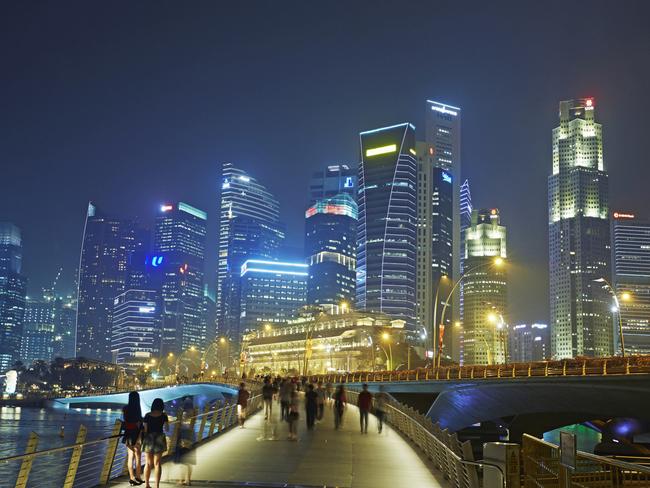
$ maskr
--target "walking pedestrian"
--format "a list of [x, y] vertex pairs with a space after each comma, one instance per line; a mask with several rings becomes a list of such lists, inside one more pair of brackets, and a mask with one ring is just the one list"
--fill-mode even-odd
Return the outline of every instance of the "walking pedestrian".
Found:
[[145, 415], [143, 422], [144, 428], [144, 436], [143, 449], [146, 455], [145, 476], [146, 488], [151, 488], [149, 481], [152, 469], [155, 471], [155, 487], [159, 488], [162, 471], [161, 466], [161, 459], [162, 455], [167, 449], [167, 440], [164, 431], [169, 421], [167, 416], [164, 411], [164, 403], [162, 399], [157, 398], [152, 402], [151, 411]]
[[297, 425], [299, 417], [299, 407], [297, 387], [292, 388], [290, 403], [289, 404], [288, 423], [289, 421], [289, 440], [298, 441], [297, 432]]
[[291, 381], [287, 378], [285, 378], [282, 383], [280, 390], [281, 414], [281, 420], [289, 421], [289, 406], [291, 401], [291, 397], [294, 386]]
[[369, 413], [372, 406], [372, 402], [373, 398], [372, 394], [368, 390], [368, 385], [363, 383], [362, 387], [362, 391], [358, 397], [358, 406], [360, 417], [360, 426], [362, 434], [367, 434], [368, 422]]
[[379, 390], [374, 399], [375, 413], [378, 423], [378, 433], [382, 433], [384, 418], [385, 420], [385, 406], [388, 400], [388, 396], [384, 391], [384, 386], [382, 385]]
[[248, 401], [250, 394], [246, 388], [246, 384], [242, 382], [239, 389], [238, 393], [237, 402], [239, 418], [240, 427], [244, 429], [244, 425], [246, 418]]
[[322, 382], [318, 382], [316, 390], [317, 396], [317, 420], [320, 421], [323, 419], [325, 402], [326, 398], [326, 392], [323, 386]]
[[188, 396], [184, 398], [182, 408], [183, 414], [180, 432], [176, 443], [174, 455], [174, 463], [185, 466], [185, 473], [184, 480], [179, 484], [189, 486], [191, 483], [191, 478], [193, 466], [196, 465], [196, 454], [194, 449], [192, 449], [195, 441], [195, 434], [192, 428], [191, 418], [196, 414], [193, 403], [192, 398]]
[[346, 398], [345, 388], [343, 384], [340, 384], [337, 389], [333, 396], [334, 402], [334, 409], [335, 429], [339, 429], [342, 425], [343, 421], [343, 416], [345, 409], [347, 403]]
[[264, 379], [264, 383], [262, 389], [262, 394], [264, 405], [265, 416], [265, 420], [269, 419], [272, 414], [272, 406], [274, 390], [273, 386], [268, 377]]
[[144, 483], [141, 477], [141, 458], [142, 436], [142, 417], [139, 393], [135, 391], [131, 391], [128, 397], [128, 403], [123, 409], [123, 425], [124, 432], [122, 440], [127, 449], [127, 465], [129, 476], [129, 484], [132, 486], [137, 486]]
[[333, 396], [333, 386], [331, 382], [328, 382], [326, 385], [326, 393], [328, 402], [329, 404], [332, 400]]
[[314, 388], [314, 384], [309, 384], [306, 391], [305, 396], [306, 425], [308, 430], [313, 430], [315, 422], [318, 409], [318, 395]]

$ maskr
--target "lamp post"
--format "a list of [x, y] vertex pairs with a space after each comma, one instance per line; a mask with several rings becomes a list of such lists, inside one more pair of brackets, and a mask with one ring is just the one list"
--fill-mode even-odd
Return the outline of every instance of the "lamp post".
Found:
[[[609, 281], [602, 277], [592, 280], [595, 282], [602, 283], [604, 288], [608, 290], [612, 296], [615, 304], [611, 311], [618, 314], [618, 319], [619, 337], [621, 345], [621, 349], [622, 357], [626, 357], [622, 321], [622, 317], [620, 309], [620, 302], [615, 290], [609, 282]], [[633, 298], [629, 292], [622, 292], [621, 295], [621, 301], [629, 301]]]
[[456, 281], [452, 287], [443, 306], [439, 328], [439, 335], [437, 356], [436, 367], [439, 368], [440, 366], [445, 326], [444, 327], [444, 322], [446, 310], [454, 292], [458, 286], [467, 275], [479, 269], [487, 267], [501, 267], [504, 263], [504, 259], [500, 257], [497, 257], [490, 262], [481, 264], [473, 267], [465, 271]]
[[507, 363], [508, 354], [507, 345], [508, 326], [505, 321], [502, 314], [494, 312], [490, 312], [488, 315], [488, 322], [495, 324], [495, 334], [497, 329], [502, 331], [500, 339], [502, 349], [504, 357], [504, 364]]
[[[390, 334], [388, 332], [384, 332], [382, 335], [382, 339], [388, 346], [389, 352], [390, 353], [386, 355], [389, 365], [388, 370], [392, 370], [393, 366], [393, 360], [391, 342], [390, 343], [391, 338]], [[386, 352], [384, 349], [384, 353], [386, 354]]]
[[437, 321], [437, 311], [439, 299], [439, 294], [440, 290], [443, 280], [448, 280], [448, 276], [443, 274], [439, 277], [434, 300], [433, 321], [431, 333], [432, 353], [434, 354], [434, 358], [432, 358], [432, 361], [435, 365], [435, 356], [436, 344], [437, 330], [436, 332], [438, 322]]

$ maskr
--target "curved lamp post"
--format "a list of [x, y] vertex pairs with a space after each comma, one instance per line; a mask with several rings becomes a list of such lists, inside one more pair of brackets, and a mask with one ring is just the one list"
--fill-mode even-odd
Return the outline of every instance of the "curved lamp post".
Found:
[[[605, 278], [601, 277], [593, 280], [595, 282], [602, 283], [604, 288], [608, 290], [613, 297], [615, 306], [614, 306], [612, 311], [618, 314], [618, 320], [619, 336], [621, 344], [621, 349], [622, 357], [626, 357], [624, 339], [623, 329], [622, 322], [622, 317], [620, 309], [620, 304], [619, 299], [612, 285]], [[622, 292], [621, 295], [621, 301], [627, 301], [631, 300], [631, 294], [628, 292]]]

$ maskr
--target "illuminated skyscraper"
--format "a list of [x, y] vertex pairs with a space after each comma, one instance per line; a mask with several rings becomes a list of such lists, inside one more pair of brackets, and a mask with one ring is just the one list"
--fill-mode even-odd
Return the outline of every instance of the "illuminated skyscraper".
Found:
[[513, 362], [526, 363], [536, 361], [542, 361], [548, 359], [550, 355], [550, 332], [547, 324], [534, 323], [530, 325], [526, 324], [520, 324], [512, 326], [509, 330], [509, 341], [508, 352], [509, 362]]
[[75, 356], [77, 305], [76, 299], [70, 296], [65, 297], [57, 297], [55, 300], [55, 308], [53, 350], [53, 358], [57, 357], [69, 359]]
[[53, 297], [43, 297], [39, 299], [28, 298], [26, 304], [21, 345], [21, 359], [25, 365], [29, 365], [37, 360], [50, 361], [53, 357], [53, 347], [55, 323], [55, 307], [56, 303]]
[[395, 319], [402, 319], [413, 330], [416, 324], [416, 266], [417, 240], [416, 236], [417, 196], [417, 165], [415, 143], [415, 127], [408, 123], [391, 126], [360, 133], [361, 157], [358, 200], [359, 209], [357, 257], [358, 261], [356, 296], [357, 308], [375, 312], [383, 312]]
[[111, 361], [111, 329], [114, 298], [123, 291], [128, 273], [128, 264], [131, 254], [141, 250], [147, 241], [146, 232], [133, 222], [104, 215], [93, 204], [89, 203], [85, 222], [79, 270], [76, 344], [77, 356], [105, 361]]
[[[461, 275], [465, 268], [464, 260], [465, 240], [465, 230], [471, 226], [471, 216], [473, 208], [469, 183], [467, 179], [466, 179], [461, 186], [460, 191], [460, 228], [461, 232], [460, 239], [461, 243], [460, 262], [460, 269]], [[464, 285], [461, 281], [459, 293], [460, 317], [463, 317], [464, 297]], [[463, 351], [459, 351], [461, 356]], [[462, 347], [462, 340], [460, 344]]]
[[4, 372], [11, 367], [12, 363], [20, 358], [20, 349], [26, 298], [26, 279], [22, 274], [22, 241], [20, 229], [12, 223], [0, 222], [0, 372]]
[[342, 193], [348, 193], [356, 202], [357, 194], [357, 187], [358, 171], [355, 165], [341, 164], [330, 165], [324, 170], [313, 172], [310, 184], [310, 196], [309, 205], [312, 205], [319, 200], [330, 198]]
[[350, 193], [341, 193], [336, 196], [320, 200], [308, 208], [305, 215], [306, 223], [305, 249], [309, 270], [307, 303], [325, 306], [332, 312], [337, 312], [342, 304], [347, 304], [348, 309], [354, 304], [356, 281], [356, 230], [358, 213], [357, 204]]
[[[630, 213], [614, 212], [612, 241], [613, 245], [614, 284], [619, 302], [626, 354], [650, 354], [650, 222], [639, 219]], [[615, 326], [616, 331], [614, 335], [618, 346], [616, 351], [620, 351], [620, 340], [617, 322]]]
[[464, 305], [462, 321], [463, 331], [463, 363], [467, 365], [478, 364], [497, 364], [504, 363], [506, 359], [507, 327], [506, 321], [507, 313], [507, 280], [505, 268], [493, 265], [496, 258], [506, 258], [506, 228], [500, 224], [499, 210], [495, 209], [472, 211], [471, 226], [465, 230], [465, 259], [466, 269], [464, 281]]
[[604, 278], [609, 281], [611, 277], [611, 258], [608, 195], [608, 178], [603, 161], [602, 128], [595, 120], [594, 100], [590, 98], [560, 102], [559, 113], [560, 125], [553, 130], [553, 158], [552, 173], [548, 181], [549, 227], [550, 304], [551, 316], [551, 349], [554, 358], [568, 358], [578, 356], [607, 356], [613, 353], [613, 338], [610, 294], [595, 279]]
[[206, 336], [202, 317], [203, 307], [205, 243], [207, 228], [207, 214], [200, 210], [183, 202], [165, 204], [161, 206], [160, 213], [156, 220], [153, 244], [153, 254], [161, 259], [162, 274], [161, 293], [163, 307], [162, 312], [162, 354], [179, 353], [193, 347], [200, 349], [204, 347]]

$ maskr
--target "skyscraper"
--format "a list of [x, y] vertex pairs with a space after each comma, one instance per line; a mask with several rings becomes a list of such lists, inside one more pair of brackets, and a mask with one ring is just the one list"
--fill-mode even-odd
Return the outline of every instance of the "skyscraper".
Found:
[[251, 259], [244, 262], [241, 268], [241, 309], [240, 332], [244, 334], [259, 330], [264, 324], [284, 322], [295, 315], [298, 309], [306, 304], [308, 266], [303, 263], [271, 261]]
[[146, 232], [133, 222], [108, 216], [99, 211], [91, 201], [88, 206], [82, 242], [79, 271], [76, 343], [77, 356], [106, 361], [111, 361], [111, 336], [113, 305], [115, 297], [124, 290], [130, 255], [146, 247]]
[[309, 206], [320, 200], [333, 197], [341, 193], [349, 193], [356, 202], [358, 171], [355, 165], [341, 164], [333, 164], [324, 169], [313, 173], [310, 184], [310, 195]]
[[11, 367], [12, 363], [20, 358], [20, 349], [25, 307], [27, 279], [22, 275], [22, 241], [20, 229], [12, 223], [0, 222], [0, 372], [4, 372]]
[[23, 331], [21, 345], [21, 359], [26, 366], [37, 360], [51, 361], [53, 355], [53, 347], [55, 323], [55, 300], [50, 296], [39, 299], [27, 298], [24, 319]]
[[336, 312], [342, 304], [347, 304], [348, 309], [354, 302], [356, 282], [356, 232], [358, 213], [357, 204], [350, 193], [340, 193], [338, 195], [320, 200], [308, 208], [305, 214], [306, 222], [305, 251], [309, 268], [309, 276], [307, 286], [307, 303], [325, 306], [331, 312]]
[[[435, 349], [438, 325], [441, 318], [442, 304], [446, 301], [449, 286], [453, 279], [453, 179], [451, 174], [439, 166], [428, 143], [418, 142], [416, 146], [418, 159], [418, 176], [417, 189], [418, 197], [417, 220], [417, 259], [416, 263], [417, 291], [417, 314], [418, 324], [425, 328], [431, 341], [431, 347]], [[446, 352], [451, 350], [451, 334], [447, 334]], [[448, 313], [445, 318], [446, 326], [451, 322], [452, 314]]]
[[253, 258], [275, 259], [284, 236], [284, 230], [279, 221], [279, 202], [268, 190], [255, 179], [231, 163], [227, 162], [222, 166], [217, 287], [217, 318], [219, 333], [230, 337], [237, 342], [240, 338], [239, 323], [240, 312], [239, 308], [241, 267], [246, 259]]
[[553, 358], [568, 358], [578, 356], [607, 356], [613, 353], [612, 317], [610, 312], [611, 300], [609, 292], [593, 280], [604, 278], [609, 281], [611, 277], [611, 258], [608, 195], [608, 178], [603, 161], [602, 128], [595, 120], [594, 99], [586, 98], [560, 102], [560, 125], [553, 130], [553, 157], [552, 174], [548, 179], [551, 346]]
[[69, 359], [75, 357], [77, 305], [76, 299], [70, 296], [65, 297], [59, 297], [55, 298], [55, 302], [54, 311], [55, 315], [54, 320], [54, 330], [53, 349], [52, 353], [54, 358], [59, 357]]
[[547, 324], [534, 323], [532, 324], [522, 324], [514, 325], [509, 331], [509, 337], [508, 356], [510, 362], [515, 362], [524, 363], [536, 361], [542, 361], [548, 359], [550, 354], [550, 332]]
[[[650, 354], [650, 221], [639, 219], [632, 213], [614, 212], [612, 243], [613, 252], [614, 284], [620, 307], [619, 313], [624, 336], [624, 342], [626, 354]], [[620, 338], [617, 323], [614, 335], [618, 346], [616, 351], [620, 351]], [[625, 301], [626, 294], [630, 295], [629, 299]]]
[[[206, 335], [202, 318], [204, 279], [204, 267], [207, 224], [207, 213], [183, 202], [163, 204], [156, 219], [153, 243], [153, 254], [162, 259], [160, 266], [162, 270], [161, 284], [162, 312], [162, 353], [179, 353], [193, 346], [199, 349], [204, 347]], [[154, 300], [153, 296], [146, 299]]]
[[416, 262], [417, 244], [416, 240], [417, 192], [417, 165], [415, 143], [415, 128], [410, 122], [360, 133], [361, 163], [359, 170], [359, 182], [358, 203], [359, 207], [356, 299], [358, 308], [374, 312], [383, 312], [395, 319], [403, 319], [409, 328], [414, 329], [416, 321]]
[[507, 324], [504, 318], [507, 314], [507, 279], [505, 269], [494, 264], [496, 258], [506, 258], [506, 228], [500, 224], [500, 218], [498, 209], [473, 210], [471, 224], [465, 233], [465, 252], [464, 305], [462, 321], [463, 329], [463, 361], [465, 365], [480, 364], [497, 364], [506, 362]]
[[[469, 181], [466, 179], [461, 186], [460, 191], [460, 242], [461, 240], [460, 249], [460, 273], [464, 273], [465, 265], [464, 261], [465, 253], [465, 230], [471, 226], [471, 216], [473, 209]], [[464, 299], [464, 283], [461, 281], [459, 288], [459, 309], [460, 317], [463, 317]], [[458, 358], [454, 358], [459, 360], [463, 353], [461, 349], [459, 352]], [[459, 340], [459, 346], [462, 349], [462, 340]]]

